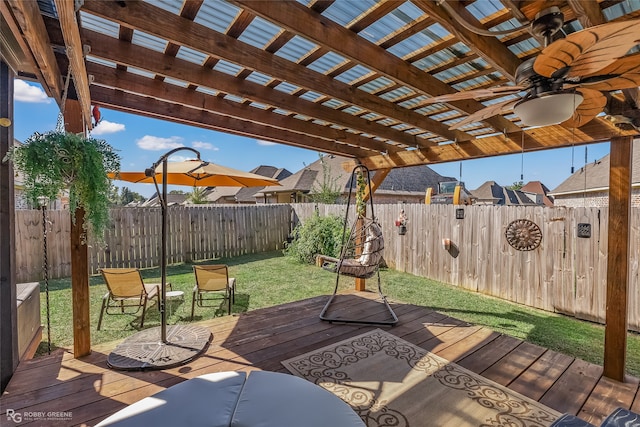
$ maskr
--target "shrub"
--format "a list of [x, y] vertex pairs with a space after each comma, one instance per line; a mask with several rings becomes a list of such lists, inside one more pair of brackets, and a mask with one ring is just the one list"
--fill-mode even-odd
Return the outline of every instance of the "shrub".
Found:
[[320, 217], [318, 213], [314, 213], [314, 215], [306, 220], [304, 224], [300, 224], [293, 230], [293, 240], [284, 251], [286, 255], [304, 263], [314, 263], [316, 254], [321, 254], [333, 257], [339, 257], [344, 224], [344, 220], [338, 216], [332, 215]]

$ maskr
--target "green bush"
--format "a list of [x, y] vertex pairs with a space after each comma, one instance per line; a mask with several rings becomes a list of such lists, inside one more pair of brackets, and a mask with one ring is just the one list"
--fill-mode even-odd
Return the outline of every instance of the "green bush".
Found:
[[314, 215], [306, 220], [304, 224], [299, 224], [293, 231], [293, 240], [284, 251], [285, 255], [292, 257], [297, 260], [304, 263], [314, 263], [316, 254], [320, 254], [335, 257], [339, 257], [342, 239], [344, 220], [338, 216], [332, 215], [320, 217], [318, 213], [314, 213]]

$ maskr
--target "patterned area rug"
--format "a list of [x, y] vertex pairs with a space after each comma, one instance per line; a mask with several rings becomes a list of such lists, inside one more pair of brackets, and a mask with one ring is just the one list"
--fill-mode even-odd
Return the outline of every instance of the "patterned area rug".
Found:
[[378, 329], [282, 362], [290, 372], [315, 383], [337, 395], [352, 406], [369, 427], [393, 426], [398, 427], [448, 426], [454, 427], [471, 426], [477, 427], [516, 426], [538, 427], [548, 426], [560, 416], [558, 412], [493, 382], [380, 329]]

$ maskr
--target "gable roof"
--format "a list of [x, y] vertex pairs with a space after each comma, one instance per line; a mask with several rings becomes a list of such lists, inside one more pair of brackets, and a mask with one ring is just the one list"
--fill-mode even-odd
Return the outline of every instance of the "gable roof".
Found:
[[553, 199], [554, 198], [547, 196], [550, 191], [541, 181], [531, 181], [526, 184], [519, 190], [526, 194], [538, 195], [542, 195], [542, 201], [545, 206], [554, 206]]
[[535, 205], [536, 203], [529, 198], [525, 193], [519, 190], [512, 190], [501, 186], [494, 181], [487, 181], [475, 190], [471, 191], [472, 196], [481, 202], [483, 201], [498, 205], [506, 205], [510, 206], [517, 205]]
[[[548, 194], [555, 197], [563, 195], [570, 195], [596, 191], [608, 191], [609, 185], [610, 159], [610, 155], [607, 155], [600, 159], [587, 164], [575, 172]], [[640, 138], [633, 141], [632, 156], [632, 185], [640, 185]]]

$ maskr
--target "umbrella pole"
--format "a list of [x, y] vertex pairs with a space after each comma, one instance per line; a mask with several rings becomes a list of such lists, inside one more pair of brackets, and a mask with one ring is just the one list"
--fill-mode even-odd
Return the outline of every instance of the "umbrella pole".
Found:
[[166, 302], [166, 268], [167, 262], [166, 257], [167, 213], [167, 157], [165, 157], [163, 161], [163, 179], [161, 205], [161, 214], [162, 218], [161, 233], [161, 303], [160, 307], [161, 317], [161, 340], [164, 344], [167, 342], [166, 333], [166, 312], [165, 308]]

